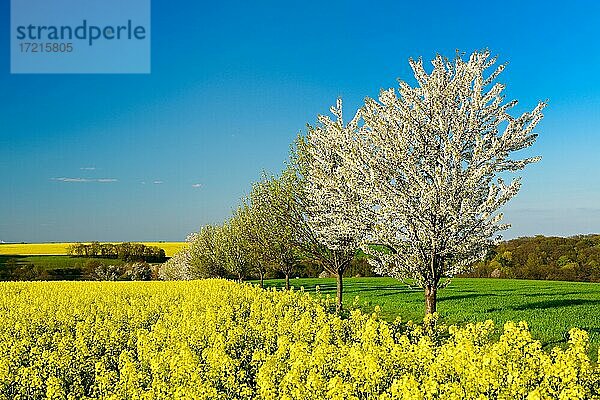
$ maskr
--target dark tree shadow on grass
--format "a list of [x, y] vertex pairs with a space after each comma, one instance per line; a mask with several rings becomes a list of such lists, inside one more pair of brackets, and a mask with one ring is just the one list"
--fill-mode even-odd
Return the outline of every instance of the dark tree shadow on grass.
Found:
[[381, 291], [383, 292], [392, 291], [399, 293], [417, 293], [422, 291], [424, 289], [418, 288], [411, 288], [407, 286], [403, 285], [393, 286], [383, 286], [361, 287], [353, 287], [349, 285], [345, 285], [345, 287], [352, 288], [362, 292]]
[[548, 289], [548, 290], [529, 293], [524, 293], [520, 294], [520, 296], [525, 297], [533, 297], [550, 296], [552, 297], [561, 296], [580, 295], [590, 293], [595, 293], [594, 291], [584, 292], [579, 291], [577, 292], [571, 291], [573, 292], [561, 292], [553, 291]]
[[553, 299], [537, 302], [524, 304], [516, 307], [512, 307], [513, 310], [519, 311], [537, 309], [547, 309], [565, 307], [583, 305], [600, 305], [600, 300], [582, 299]]
[[484, 297], [493, 297], [498, 296], [498, 294], [488, 293], [479, 293], [474, 292], [470, 293], [464, 294], [459, 295], [441, 296], [438, 297], [438, 302], [442, 302], [452, 300], [457, 300], [468, 299]]

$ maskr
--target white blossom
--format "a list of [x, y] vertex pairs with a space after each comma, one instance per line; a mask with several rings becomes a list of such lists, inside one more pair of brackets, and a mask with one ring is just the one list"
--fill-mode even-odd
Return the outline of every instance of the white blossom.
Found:
[[359, 113], [363, 120], [352, 138], [344, 141], [346, 147], [337, 150], [346, 165], [338, 179], [354, 186], [354, 190], [366, 205], [356, 217], [358, 227], [370, 220], [374, 223], [369, 245], [363, 245], [364, 250], [370, 253], [377, 272], [415, 281], [426, 289], [428, 313], [435, 311], [435, 293], [443, 277], [451, 277], [463, 271], [474, 261], [480, 258], [491, 244], [498, 239], [497, 232], [507, 228], [498, 209], [516, 195], [521, 185], [519, 177], [506, 184], [500, 175], [519, 170], [541, 158], [535, 157], [518, 159], [510, 158], [514, 152], [531, 146], [538, 136], [532, 131], [541, 119], [545, 103], [541, 102], [530, 112], [514, 117], [508, 113], [517, 101], [504, 102], [504, 85], [494, 82], [505, 66], [501, 64], [486, 76], [497, 60], [486, 51], [473, 53], [466, 61], [457, 55], [453, 62], [439, 55], [432, 61], [433, 71], [426, 72], [421, 59], [409, 61], [418, 84], [415, 88], [400, 80], [398, 90], [382, 90], [377, 100], [368, 98]]
[[315, 127], [309, 126], [309, 131], [305, 140], [299, 140], [299, 154], [305, 158], [305, 173], [306, 183], [305, 188], [307, 200], [307, 222], [316, 234], [318, 241], [330, 251], [337, 252], [347, 261], [351, 260], [363, 241], [369, 229], [370, 223], [365, 220], [357, 222], [356, 215], [360, 213], [363, 206], [356, 183], [347, 178], [353, 176], [345, 171], [346, 166], [341, 155], [351, 147], [350, 141], [357, 135], [359, 116], [358, 112], [346, 126], [343, 121], [342, 102], [339, 98], [336, 106], [331, 108], [331, 113], [335, 116], [334, 120], [327, 116], [318, 116], [319, 124]]

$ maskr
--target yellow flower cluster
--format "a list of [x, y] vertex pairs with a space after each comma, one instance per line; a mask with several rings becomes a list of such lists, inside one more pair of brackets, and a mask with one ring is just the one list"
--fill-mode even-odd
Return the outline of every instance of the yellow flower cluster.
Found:
[[241, 285], [222, 280], [178, 282], [13, 282], [0, 284], [0, 399], [9, 399], [320, 399], [564, 399], [595, 398], [600, 390], [600, 371], [587, 357], [588, 336], [584, 331], [572, 329], [568, 347], [547, 352], [531, 336], [525, 323], [507, 323], [498, 340], [491, 321], [460, 327], [445, 328], [437, 325], [435, 319], [416, 325], [384, 322], [375, 314], [364, 314], [356, 310], [344, 319], [329, 312], [331, 302], [300, 292], [265, 291], [250, 285]]

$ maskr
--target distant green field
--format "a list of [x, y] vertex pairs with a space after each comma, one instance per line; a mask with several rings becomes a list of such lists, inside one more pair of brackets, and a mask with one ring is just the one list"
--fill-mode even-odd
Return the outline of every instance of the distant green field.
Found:
[[0, 255], [0, 267], [4, 266], [9, 260], [13, 260], [18, 264], [31, 264], [46, 269], [69, 268], [78, 268], [83, 266], [90, 260], [94, 260], [104, 264], [121, 265], [125, 263], [125, 261], [117, 259], [87, 258], [70, 257], [61, 255], [39, 256], [22, 256]]
[[[67, 254], [67, 247], [73, 243], [26, 243], [22, 244], [2, 243], [0, 246], [0, 255], [63, 255]], [[140, 242], [147, 246], [155, 246], [163, 249], [169, 258], [185, 245], [185, 242]]]
[[[443, 321], [449, 324], [460, 324], [491, 319], [500, 326], [507, 321], [527, 321], [535, 338], [548, 347], [563, 344], [568, 330], [573, 327], [579, 327], [589, 332], [592, 345], [592, 357], [597, 360], [597, 353], [600, 342], [600, 284], [594, 283], [493, 279], [471, 278], [454, 279], [448, 287], [438, 292], [438, 311]], [[389, 278], [347, 278], [343, 281], [345, 286], [344, 301], [345, 305], [351, 305], [355, 297], [359, 295], [359, 306], [364, 310], [369, 311], [379, 304], [384, 318], [392, 320], [399, 316], [404, 321], [410, 320], [417, 321], [422, 319], [424, 311], [423, 291], [419, 289], [411, 289], [397, 280]], [[291, 282], [297, 289], [301, 287], [308, 291], [314, 291], [317, 284], [323, 294], [335, 294], [335, 279], [296, 279]], [[284, 287], [284, 280], [266, 280], [265, 287]]]
[[[28, 279], [71, 280], [77, 280], [84, 279], [84, 272], [86, 264], [92, 262], [108, 265], [123, 265], [126, 261], [115, 259], [89, 258], [83, 258], [71, 257], [63, 255], [52, 255], [48, 256], [42, 255], [27, 256], [13, 255], [0, 255], [0, 280]], [[33, 265], [37, 272], [44, 271], [48, 274], [41, 277], [17, 278], [11, 276], [10, 269]]]

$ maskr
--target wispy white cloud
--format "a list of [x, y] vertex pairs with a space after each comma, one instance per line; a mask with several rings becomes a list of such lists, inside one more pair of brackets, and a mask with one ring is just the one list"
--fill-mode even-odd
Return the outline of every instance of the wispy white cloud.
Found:
[[154, 183], [153, 184], [157, 185], [165, 183], [164, 182], [160, 180], [156, 180], [152, 182]]
[[119, 179], [111, 178], [103, 178], [95, 179], [83, 178], [75, 177], [77, 178], [69, 177], [59, 177], [55, 178], [51, 178], [52, 181], [56, 181], [70, 183], [94, 182], [103, 183], [111, 183], [119, 181], [117, 180]]
[[89, 182], [92, 180], [85, 178], [76, 178], [64, 177], [61, 177], [57, 178], [52, 178], [50, 179], [54, 181], [69, 182]]
[[202, 186], [202, 184], [198, 183], [192, 184], [192, 187], [195, 188], [201, 188]]
[[80, 170], [88, 171], [92, 171], [96, 170], [96, 167], [81, 167]]

